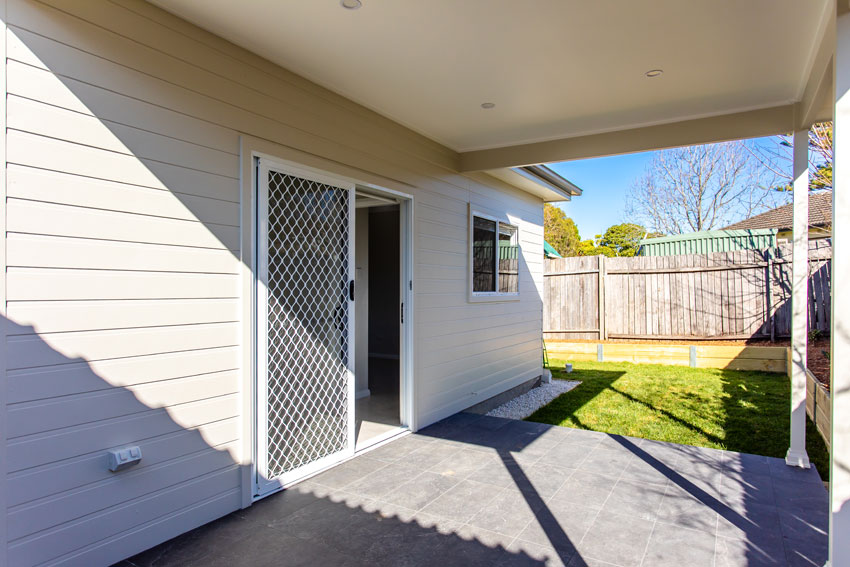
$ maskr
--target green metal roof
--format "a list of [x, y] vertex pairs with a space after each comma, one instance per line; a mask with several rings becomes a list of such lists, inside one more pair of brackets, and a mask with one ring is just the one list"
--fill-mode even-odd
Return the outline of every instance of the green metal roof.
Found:
[[553, 246], [551, 246], [548, 242], [544, 240], [544, 256], [552, 258], [560, 258], [562, 257]]
[[641, 240], [639, 256], [665, 256], [691, 254], [704, 254], [708, 253], [755, 249], [760, 250], [776, 247], [777, 229], [740, 229], [738, 230], [726, 230], [704, 231], [678, 235], [647, 239]]

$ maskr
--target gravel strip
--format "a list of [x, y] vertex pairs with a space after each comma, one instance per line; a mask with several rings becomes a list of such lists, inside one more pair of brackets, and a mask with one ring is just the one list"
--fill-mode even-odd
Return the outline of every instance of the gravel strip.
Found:
[[495, 408], [485, 415], [513, 419], [524, 419], [562, 394], [578, 386], [582, 382], [553, 379], [551, 383], [541, 385]]

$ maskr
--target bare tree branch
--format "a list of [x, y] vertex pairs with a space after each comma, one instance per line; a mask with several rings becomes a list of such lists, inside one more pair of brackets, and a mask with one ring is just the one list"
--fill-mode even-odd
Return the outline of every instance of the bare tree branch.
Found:
[[675, 234], [720, 228], [786, 201], [787, 197], [773, 190], [777, 176], [771, 169], [763, 166], [748, 142], [738, 141], [716, 144], [678, 148], [657, 152], [642, 177], [633, 184], [628, 197], [627, 212], [652, 230], [668, 234]]

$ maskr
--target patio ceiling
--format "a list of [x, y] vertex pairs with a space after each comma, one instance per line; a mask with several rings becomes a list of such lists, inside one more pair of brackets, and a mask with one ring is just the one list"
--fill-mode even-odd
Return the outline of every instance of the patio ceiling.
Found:
[[[755, 0], [743, 3], [736, 0], [652, 0], [648, 2], [551, 0], [534, 3], [483, 0], [402, 2], [395, 0], [363, 0], [360, 10], [344, 9], [338, 0], [309, 1], [305, 0], [152, 0], [156, 4], [459, 152], [462, 170], [487, 169], [615, 153], [705, 141], [787, 132], [825, 107], [815, 95], [824, 91], [831, 50], [819, 50], [834, 21], [830, 0]], [[593, 134], [634, 130], [624, 141]], [[660, 78], [645, 77], [650, 69], [664, 69]], [[657, 127], [689, 120], [685, 128]], [[554, 145], [538, 143], [566, 140], [580, 143]], [[495, 103], [494, 109], [481, 109], [484, 102]]]

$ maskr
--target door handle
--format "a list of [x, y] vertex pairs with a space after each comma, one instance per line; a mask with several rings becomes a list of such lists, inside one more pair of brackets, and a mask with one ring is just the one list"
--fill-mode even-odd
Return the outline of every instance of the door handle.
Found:
[[350, 280], [349, 285], [349, 298], [352, 302], [353, 301], [355, 300], [355, 282], [354, 280]]

